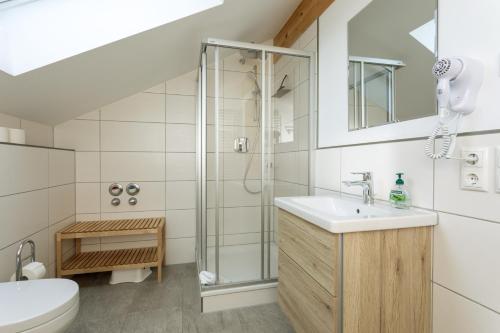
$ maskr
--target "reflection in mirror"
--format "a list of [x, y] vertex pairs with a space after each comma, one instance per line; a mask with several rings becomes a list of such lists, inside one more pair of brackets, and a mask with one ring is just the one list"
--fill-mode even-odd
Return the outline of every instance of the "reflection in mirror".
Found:
[[374, 0], [348, 22], [349, 36], [348, 122], [349, 130], [356, 130], [396, 122], [436, 115], [435, 90], [436, 83], [430, 71], [436, 59], [436, 0], [413, 1], [409, 0]]
[[293, 143], [298, 144], [298, 140], [299, 130], [306, 131], [297, 127], [299, 123], [305, 123], [303, 120], [308, 116], [309, 104], [309, 59], [293, 56], [279, 55], [273, 67], [272, 100], [274, 112], [273, 117], [273, 128], [275, 142], [280, 143]]

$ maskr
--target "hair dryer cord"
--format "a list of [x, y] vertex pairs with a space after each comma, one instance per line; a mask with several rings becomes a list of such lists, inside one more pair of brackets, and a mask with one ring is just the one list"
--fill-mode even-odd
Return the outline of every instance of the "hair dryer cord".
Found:
[[[450, 133], [449, 127], [445, 124], [440, 123], [434, 130], [431, 135], [427, 140], [425, 147], [425, 155], [432, 159], [450, 158], [454, 150], [456, 138], [462, 117], [463, 116], [460, 112], [457, 116], [457, 121], [454, 133]], [[436, 153], [435, 150], [435, 139], [441, 134], [443, 140], [440, 151]]]

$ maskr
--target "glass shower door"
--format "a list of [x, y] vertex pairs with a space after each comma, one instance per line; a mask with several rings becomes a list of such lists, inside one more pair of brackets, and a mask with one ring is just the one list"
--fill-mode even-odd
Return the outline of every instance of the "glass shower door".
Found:
[[[296, 159], [301, 173], [298, 179], [288, 179], [294, 190], [287, 193], [281, 191], [281, 195], [307, 194], [308, 177], [301, 174], [308, 171], [308, 116], [308, 112], [309, 80], [285, 82], [286, 89], [276, 82], [277, 55], [263, 48], [241, 48], [237, 42], [232, 45], [207, 44], [203, 47], [199, 77], [198, 142], [197, 149], [198, 171], [197, 259], [200, 268], [216, 275], [216, 285], [228, 285], [261, 282], [277, 277], [277, 246], [274, 202], [276, 178], [276, 158], [285, 156], [276, 153], [291, 153]], [[286, 129], [276, 129], [279, 102], [291, 103], [292, 113], [280, 115], [288, 117]], [[309, 57], [300, 57], [296, 71], [303, 70], [302, 77], [309, 75]], [[277, 131], [282, 131], [282, 139], [288, 135], [288, 142], [281, 142]], [[296, 57], [281, 55], [283, 59]]]

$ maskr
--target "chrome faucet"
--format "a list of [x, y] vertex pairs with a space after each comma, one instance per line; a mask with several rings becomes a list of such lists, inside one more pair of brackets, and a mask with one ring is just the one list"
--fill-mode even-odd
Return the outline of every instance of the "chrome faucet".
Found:
[[344, 184], [350, 187], [351, 186], [361, 186], [363, 190], [363, 199], [364, 203], [370, 205], [374, 204], [374, 189], [372, 173], [370, 172], [353, 172], [350, 174], [357, 175], [362, 175], [364, 179], [357, 181], [343, 181]]
[[30, 253], [31, 262], [35, 262], [35, 243], [31, 240], [24, 240], [20, 245], [17, 252], [16, 257], [16, 281], [26, 280], [26, 277], [23, 276], [22, 271], [22, 264], [23, 260], [22, 257], [22, 253], [23, 249], [26, 244], [29, 244], [31, 248], [31, 255]]

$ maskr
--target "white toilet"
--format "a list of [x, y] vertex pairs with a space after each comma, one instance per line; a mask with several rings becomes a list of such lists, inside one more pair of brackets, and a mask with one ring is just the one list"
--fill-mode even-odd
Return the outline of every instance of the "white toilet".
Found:
[[48, 333], [63, 332], [71, 323], [77, 315], [79, 307], [79, 286], [73, 281], [65, 279], [42, 279], [40, 280], [34, 280], [14, 282], [0, 283], [0, 332], [4, 333], [19, 332], [42, 333]]

